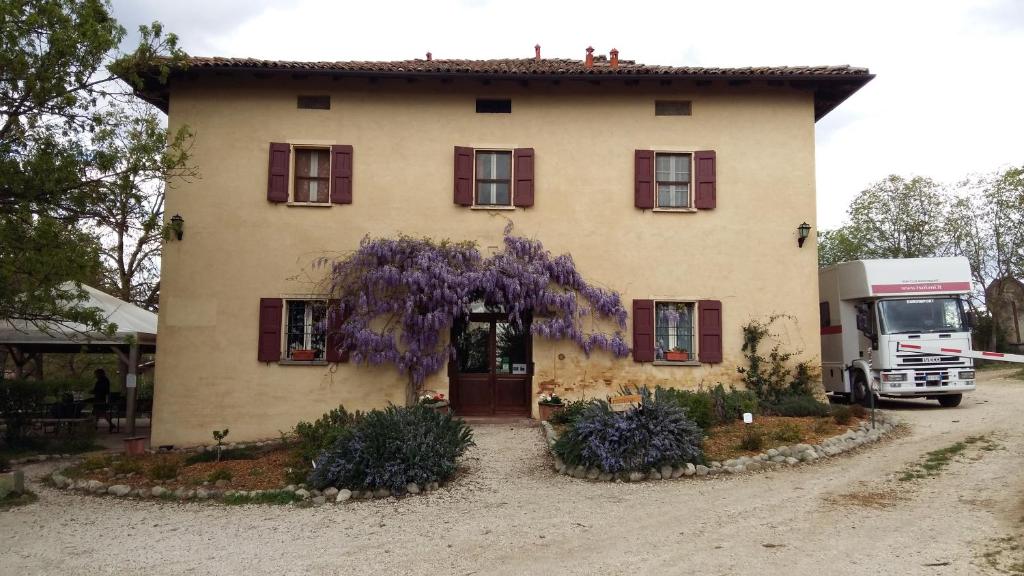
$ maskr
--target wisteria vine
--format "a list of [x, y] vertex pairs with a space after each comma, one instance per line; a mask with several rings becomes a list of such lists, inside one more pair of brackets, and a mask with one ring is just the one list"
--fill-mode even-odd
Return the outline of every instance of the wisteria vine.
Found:
[[[396, 239], [365, 237], [354, 254], [329, 264], [329, 292], [335, 300], [328, 312], [329, 342], [348, 351], [353, 361], [375, 365], [392, 364], [409, 377], [414, 392], [426, 378], [443, 367], [446, 358], [455, 358], [455, 347], [443, 337], [453, 323], [468, 315], [471, 303], [480, 299], [490, 305], [503, 306], [510, 322], [521, 328], [525, 318], [532, 317], [531, 332], [544, 338], [572, 340], [588, 355], [598, 348], [621, 358], [630, 353], [621, 331], [625, 329], [627, 313], [617, 292], [594, 286], [583, 279], [569, 254], [553, 257], [539, 241], [515, 236], [508, 225], [504, 235], [504, 250], [484, 259], [473, 243], [419, 239], [403, 236]], [[583, 328], [584, 318], [613, 321], [619, 328], [611, 334]]]

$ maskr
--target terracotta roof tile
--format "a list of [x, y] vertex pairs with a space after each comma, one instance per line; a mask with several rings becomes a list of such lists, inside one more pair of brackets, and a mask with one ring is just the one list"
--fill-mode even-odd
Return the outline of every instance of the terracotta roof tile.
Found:
[[595, 57], [595, 65], [588, 69], [582, 60], [547, 58], [541, 59], [443, 60], [367, 61], [305, 62], [216, 57], [190, 57], [188, 61], [191, 68], [202, 68], [329, 71], [357, 73], [408, 74], [442, 74], [533, 76], [576, 76], [580, 75], [657, 76], [783, 77], [804, 76], [812, 77], [857, 76], [869, 75], [868, 69], [848, 66], [799, 66], [726, 68], [714, 67], [684, 67], [638, 64], [629, 60], [620, 60], [618, 68], [613, 68], [604, 57]]

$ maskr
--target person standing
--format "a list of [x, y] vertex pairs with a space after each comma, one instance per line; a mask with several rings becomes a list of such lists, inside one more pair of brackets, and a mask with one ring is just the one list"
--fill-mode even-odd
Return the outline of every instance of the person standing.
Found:
[[108, 424], [108, 431], [112, 432], [114, 428], [110, 415], [109, 405], [110, 389], [110, 382], [106, 374], [104, 369], [100, 368], [95, 370], [94, 374], [96, 378], [96, 382], [93, 389], [93, 413], [97, 420], [97, 424], [101, 414]]

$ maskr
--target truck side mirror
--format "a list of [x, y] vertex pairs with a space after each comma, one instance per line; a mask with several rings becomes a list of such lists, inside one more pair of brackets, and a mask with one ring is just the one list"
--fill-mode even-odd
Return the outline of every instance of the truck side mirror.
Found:
[[870, 325], [868, 313], [868, 307], [861, 305], [856, 308], [856, 323], [857, 329], [866, 335], [870, 336]]

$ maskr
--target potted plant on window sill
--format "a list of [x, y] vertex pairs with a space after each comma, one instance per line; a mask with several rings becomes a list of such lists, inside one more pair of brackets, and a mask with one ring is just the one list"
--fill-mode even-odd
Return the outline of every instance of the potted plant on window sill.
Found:
[[676, 347], [669, 351], [665, 352], [665, 358], [667, 361], [684, 362], [689, 360], [689, 354], [688, 350], [682, 348]]
[[444, 394], [434, 391], [427, 391], [420, 396], [419, 403], [441, 414], [450, 414], [450, 405]]
[[556, 413], [561, 412], [564, 408], [564, 402], [560, 397], [553, 393], [545, 393], [540, 395], [538, 402], [540, 420], [547, 421]]
[[291, 351], [291, 360], [296, 361], [310, 361], [314, 360], [316, 354], [315, 350], [309, 349], [296, 349]]

